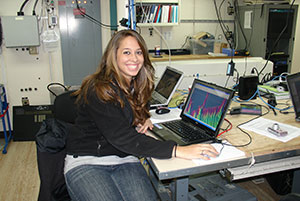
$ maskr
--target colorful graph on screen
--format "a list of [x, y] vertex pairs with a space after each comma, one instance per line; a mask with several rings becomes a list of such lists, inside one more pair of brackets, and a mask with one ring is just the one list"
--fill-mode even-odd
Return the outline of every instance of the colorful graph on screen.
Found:
[[224, 109], [227, 99], [224, 98], [213, 94], [208, 93], [204, 91], [195, 89], [195, 90], [192, 95], [184, 112], [188, 115], [198, 120], [202, 123], [209, 125], [211, 127], [216, 128], [221, 118], [223, 109]]

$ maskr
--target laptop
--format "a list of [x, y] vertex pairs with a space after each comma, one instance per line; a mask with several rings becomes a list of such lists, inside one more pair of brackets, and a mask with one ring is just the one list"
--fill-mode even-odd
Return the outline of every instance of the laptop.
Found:
[[183, 72], [180, 71], [171, 67], [167, 66], [165, 70], [157, 84], [152, 94], [152, 96], [150, 102], [150, 109], [152, 109], [156, 108], [160, 106], [167, 106], [180, 83], [183, 77]]
[[[231, 102], [234, 92], [233, 90], [229, 89], [210, 83], [197, 79], [195, 79], [185, 104], [180, 115], [181, 119], [162, 123], [154, 124], [152, 131], [154, 134], [163, 140], [173, 140], [179, 145], [185, 145], [197, 143], [206, 143], [213, 142], [216, 138], [218, 134], [226, 113]], [[191, 135], [189, 137], [185, 135]]]
[[287, 76], [286, 81], [287, 79], [287, 84], [290, 95], [290, 97], [292, 101], [295, 113], [295, 117], [296, 121], [300, 121], [300, 72], [297, 73], [288, 75]]

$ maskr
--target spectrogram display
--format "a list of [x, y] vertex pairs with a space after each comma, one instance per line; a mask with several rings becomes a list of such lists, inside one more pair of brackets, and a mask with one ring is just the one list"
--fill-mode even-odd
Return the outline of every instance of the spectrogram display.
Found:
[[202, 123], [207, 125], [212, 128], [216, 129], [217, 126], [222, 116], [222, 113], [226, 104], [227, 99], [223, 97], [218, 96], [195, 88], [195, 89], [189, 100], [188, 104], [185, 109], [184, 113], [187, 115], [192, 117], [196, 119]]

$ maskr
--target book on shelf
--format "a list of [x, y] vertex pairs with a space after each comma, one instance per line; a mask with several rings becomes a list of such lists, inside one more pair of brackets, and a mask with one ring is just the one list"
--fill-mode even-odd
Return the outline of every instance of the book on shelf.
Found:
[[137, 23], [177, 23], [178, 21], [178, 5], [166, 4], [146, 4], [144, 5], [137, 5], [136, 8], [136, 17]]
[[289, 99], [290, 97], [290, 95], [288, 91], [280, 91], [275, 87], [274, 87], [267, 85], [258, 85], [258, 89], [263, 92], [266, 93], [271, 93], [275, 95], [276, 100]]
[[149, 22], [148, 20], [149, 23], [153, 22], [153, 20], [155, 13], [155, 7], [157, 6], [153, 5], [152, 4], [149, 18]]

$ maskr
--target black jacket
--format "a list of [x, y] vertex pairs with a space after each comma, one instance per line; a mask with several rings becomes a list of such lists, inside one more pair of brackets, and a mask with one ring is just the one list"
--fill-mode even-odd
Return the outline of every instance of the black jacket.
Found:
[[69, 131], [67, 138], [66, 149], [67, 147], [67, 153], [76, 156], [90, 155], [95, 156], [99, 156], [116, 155], [122, 157], [132, 155], [140, 157], [171, 158], [173, 148], [176, 142], [170, 141], [160, 141], [148, 136], [144, 134], [138, 133], [132, 125], [133, 117], [133, 112], [128, 101], [123, 93], [121, 93], [121, 98], [125, 101], [125, 105], [122, 109], [118, 103], [105, 103], [100, 100], [95, 93], [90, 90], [88, 96], [88, 104], [80, 104], [78, 107], [78, 115], [76, 119], [75, 124]]

